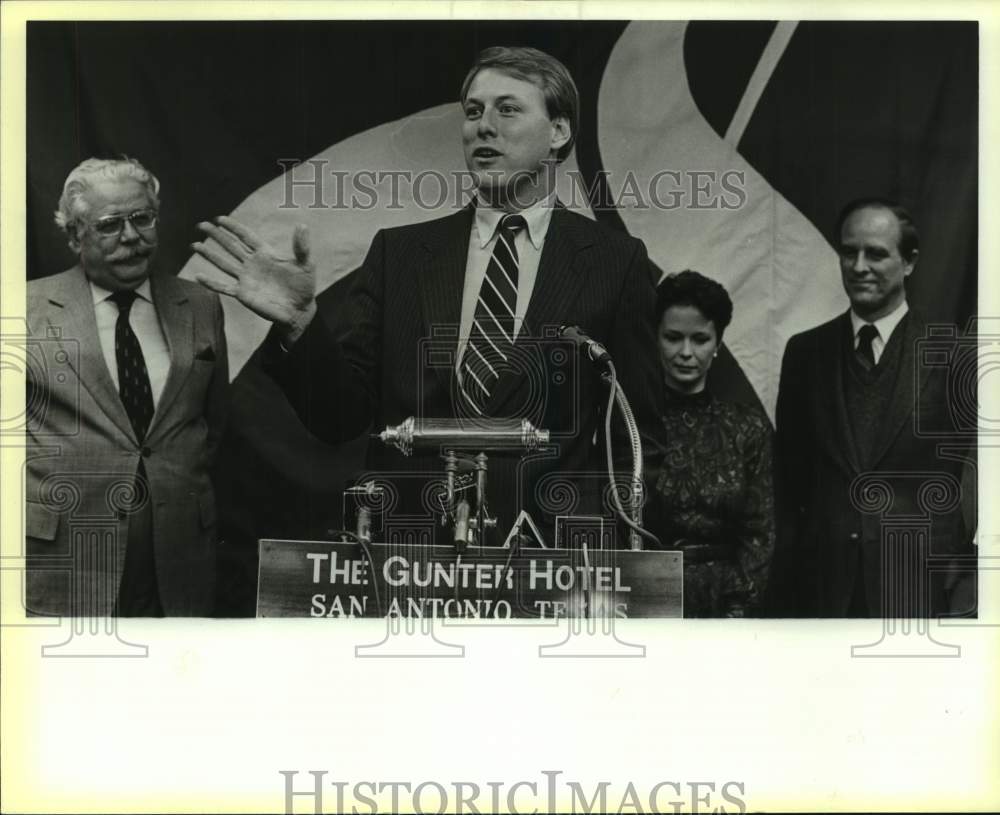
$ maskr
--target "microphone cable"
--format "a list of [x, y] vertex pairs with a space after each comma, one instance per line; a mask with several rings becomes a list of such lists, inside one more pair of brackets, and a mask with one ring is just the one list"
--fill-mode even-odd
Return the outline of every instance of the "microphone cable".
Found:
[[[656, 544], [657, 548], [662, 548], [657, 536], [635, 523], [626, 513], [618, 496], [617, 487], [613, 466], [613, 454], [611, 436], [611, 420], [618, 390], [617, 374], [615, 364], [608, 358], [607, 363], [610, 373], [610, 380], [609, 397], [606, 409], [605, 422], [605, 436], [607, 467], [609, 483], [611, 488], [611, 495], [614, 507], [622, 520], [626, 525], [640, 535]], [[635, 422], [630, 409], [623, 407], [622, 412], [626, 422]], [[633, 457], [639, 455], [633, 446]]]

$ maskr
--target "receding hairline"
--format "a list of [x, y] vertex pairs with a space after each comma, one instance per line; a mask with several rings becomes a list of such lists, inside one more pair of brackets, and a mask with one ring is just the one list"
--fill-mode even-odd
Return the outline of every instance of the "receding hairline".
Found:
[[879, 203], [866, 203], [852, 209], [844, 214], [842, 221], [842, 227], [851, 218], [857, 214], [869, 210], [874, 210], [883, 212], [892, 215], [898, 225], [902, 226], [902, 220], [891, 205]]
[[838, 215], [836, 232], [833, 236], [837, 246], [841, 245], [843, 238], [843, 229], [847, 222], [855, 213], [870, 209], [887, 211], [895, 216], [898, 230], [897, 248], [901, 256], [912, 263], [919, 251], [920, 240], [919, 233], [914, 217], [908, 208], [897, 200], [881, 196], [867, 196], [855, 199], [844, 206]]
[[897, 233], [896, 238], [897, 248], [901, 248], [903, 236], [903, 221], [891, 206], [879, 203], [871, 203], [862, 205], [846, 213], [842, 220], [840, 227], [840, 233], [837, 237], [840, 242], [843, 238], [843, 234], [848, 222], [861, 213], [868, 211], [874, 211], [883, 213], [891, 217], [892, 222], [895, 226]]

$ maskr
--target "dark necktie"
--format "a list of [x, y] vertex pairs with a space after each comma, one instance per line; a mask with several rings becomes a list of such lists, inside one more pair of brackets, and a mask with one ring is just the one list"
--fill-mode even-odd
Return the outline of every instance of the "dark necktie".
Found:
[[517, 299], [519, 264], [515, 241], [516, 233], [527, 225], [522, 215], [510, 214], [503, 217], [499, 223], [497, 238], [481, 288], [462, 365], [462, 390], [467, 402], [477, 414], [482, 415], [492, 391], [512, 351], [514, 340], [514, 317]]
[[860, 329], [858, 333], [858, 345], [856, 351], [859, 360], [864, 368], [869, 371], [873, 369], [876, 364], [874, 356], [873, 340], [880, 335], [877, 329], [873, 324], [865, 324]]
[[154, 413], [154, 404], [147, 369], [139, 342], [129, 323], [129, 314], [137, 295], [132, 291], [123, 290], [112, 293], [111, 298], [117, 305], [119, 312], [115, 330], [115, 349], [117, 364], [120, 397], [135, 432], [138, 441], [142, 443]]

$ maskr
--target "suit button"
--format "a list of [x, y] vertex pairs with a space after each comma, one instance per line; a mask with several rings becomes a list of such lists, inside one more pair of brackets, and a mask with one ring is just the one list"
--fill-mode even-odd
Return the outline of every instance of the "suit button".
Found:
[[852, 532], [851, 534], [850, 532], [849, 538], [851, 541], [856, 542], [860, 539], [860, 535], [856, 532]]
[[149, 457], [152, 453], [152, 451], [150, 447], [144, 446], [141, 451], [141, 455], [144, 457]]

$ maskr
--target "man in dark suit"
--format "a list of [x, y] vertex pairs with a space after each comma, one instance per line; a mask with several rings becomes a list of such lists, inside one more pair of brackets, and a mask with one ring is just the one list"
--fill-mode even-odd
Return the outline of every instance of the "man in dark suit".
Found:
[[[229, 218], [200, 226], [211, 240], [193, 246], [229, 278], [200, 281], [276, 323], [264, 356], [309, 430], [329, 442], [415, 418], [520, 417], [551, 431], [555, 448], [531, 456], [524, 462], [491, 460], [489, 496], [505, 531], [521, 507], [540, 513], [550, 524], [552, 516], [590, 509], [577, 491], [586, 470], [594, 487], [604, 466], [592, 443], [607, 390], [594, 370], [554, 340], [560, 324], [579, 324], [610, 350], [640, 423], [651, 421], [656, 378], [651, 269], [643, 243], [566, 210], [555, 198], [553, 165], [570, 154], [578, 124], [578, 93], [566, 67], [547, 54], [528, 48], [491, 48], [482, 53], [463, 83], [461, 97], [465, 118], [462, 133], [466, 163], [476, 182], [477, 201], [459, 212], [437, 220], [378, 232], [333, 331], [316, 318], [314, 280], [305, 228], [297, 228], [293, 237], [294, 259], [282, 259], [253, 232]], [[368, 467], [404, 480], [406, 471], [439, 476], [443, 465], [436, 455], [410, 459], [376, 441], [369, 448]]]
[[67, 177], [56, 218], [80, 262], [66, 272], [28, 282], [27, 317], [36, 358], [27, 375], [28, 407], [26, 509], [27, 609], [34, 613], [98, 616], [210, 615], [213, 610], [216, 547], [215, 502], [208, 470], [223, 427], [228, 381], [227, 349], [219, 297], [170, 274], [152, 273], [159, 213], [159, 181], [136, 160], [86, 160]]
[[776, 414], [779, 512], [779, 548], [774, 573], [775, 611], [782, 616], [887, 617], [923, 616], [958, 611], [958, 585], [969, 580], [948, 569], [949, 559], [968, 553], [970, 534], [963, 524], [960, 497], [963, 462], [939, 451], [940, 438], [926, 432], [928, 426], [940, 426], [949, 409], [948, 366], [927, 365], [917, 353], [927, 324], [907, 303], [904, 281], [914, 270], [918, 256], [918, 233], [909, 212], [892, 201], [866, 198], [847, 205], [841, 213], [836, 230], [843, 283], [851, 308], [836, 319], [793, 337], [785, 348]]

